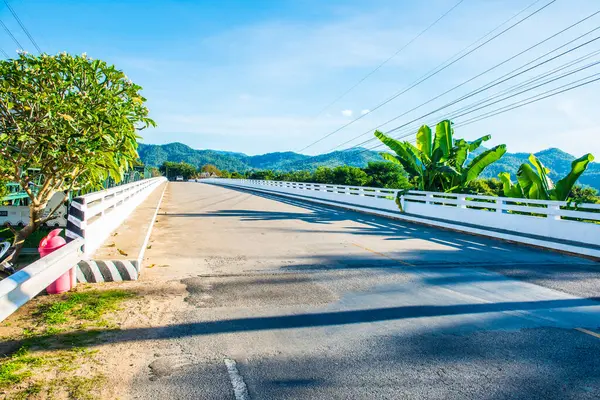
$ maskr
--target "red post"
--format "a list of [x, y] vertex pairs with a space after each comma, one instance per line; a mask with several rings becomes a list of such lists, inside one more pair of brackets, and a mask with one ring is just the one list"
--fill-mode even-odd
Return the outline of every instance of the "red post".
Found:
[[[62, 229], [54, 229], [45, 237], [41, 241], [39, 245], [38, 250], [40, 257], [43, 257], [62, 247], [66, 244], [66, 240], [60, 236]], [[75, 267], [62, 275], [52, 283], [46, 289], [49, 294], [57, 294], [65, 292], [75, 286], [72, 283], [72, 279], [75, 272]]]

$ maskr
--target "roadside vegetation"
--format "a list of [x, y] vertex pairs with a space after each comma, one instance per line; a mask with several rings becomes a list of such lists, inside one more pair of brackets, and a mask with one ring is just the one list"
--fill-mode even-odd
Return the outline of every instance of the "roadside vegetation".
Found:
[[3, 330], [12, 333], [7, 337], [3, 337], [4, 346], [10, 342], [12, 348], [2, 348], [4, 355], [0, 357], [0, 394], [7, 399], [64, 398], [71, 399], [98, 399], [98, 390], [106, 383], [97, 359], [97, 351], [86, 347], [104, 331], [118, 329], [112, 314], [122, 308], [125, 302], [133, 297], [132, 293], [122, 290], [92, 290], [88, 287], [81, 286], [75, 291], [57, 296], [39, 298], [30, 306], [8, 320]]
[[[80, 56], [63, 53], [56, 55], [34, 55], [23, 52], [14, 59], [0, 60], [0, 182], [17, 182], [30, 199], [30, 216], [28, 225], [14, 232], [13, 251], [6, 262], [16, 259], [27, 237], [50, 219], [68, 198], [70, 191], [100, 187], [108, 177], [119, 183], [125, 173], [138, 162], [137, 144], [138, 130], [155, 125], [149, 117], [144, 98], [140, 93], [142, 88], [130, 81], [123, 72], [101, 60], [93, 60], [84, 54]], [[56, 208], [45, 214], [47, 203], [57, 193], [64, 193], [64, 199]]]

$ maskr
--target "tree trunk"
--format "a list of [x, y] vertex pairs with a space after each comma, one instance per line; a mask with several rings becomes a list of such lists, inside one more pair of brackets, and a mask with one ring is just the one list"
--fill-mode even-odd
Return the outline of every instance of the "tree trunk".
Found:
[[11, 261], [14, 265], [24, 245], [25, 239], [28, 237], [40, 227], [40, 223], [43, 217], [43, 213], [47, 204], [42, 205], [38, 205], [30, 204], [30, 220], [28, 224], [16, 233], [13, 242], [14, 253], [9, 257], [11, 258], [4, 261]]

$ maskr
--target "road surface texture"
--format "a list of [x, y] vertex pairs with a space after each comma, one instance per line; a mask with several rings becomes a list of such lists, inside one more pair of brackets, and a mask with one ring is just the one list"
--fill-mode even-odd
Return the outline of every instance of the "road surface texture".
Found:
[[159, 316], [162, 326], [131, 331], [127, 340], [157, 349], [135, 376], [128, 397], [141, 399], [600, 399], [600, 301], [600, 265], [592, 261], [532, 248], [298, 201], [205, 184], [184, 182], [169, 184], [152, 237], [141, 282], [174, 282], [185, 287], [185, 300]]

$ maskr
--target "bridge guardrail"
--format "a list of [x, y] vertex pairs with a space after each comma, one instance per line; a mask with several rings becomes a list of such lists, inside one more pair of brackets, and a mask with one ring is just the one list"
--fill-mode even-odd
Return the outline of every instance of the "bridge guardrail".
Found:
[[94, 253], [108, 237], [112, 231], [118, 227], [127, 217], [157, 186], [166, 181], [165, 177], [156, 177], [142, 180], [77, 197], [71, 203], [67, 220], [67, 238], [71, 239], [84, 238], [84, 254], [88, 256]]
[[59, 277], [77, 265], [83, 255], [83, 239], [76, 239], [50, 254], [38, 260], [8, 277], [0, 281], [0, 321], [2, 321], [24, 304], [42, 291]]
[[503, 239], [595, 257], [600, 257], [600, 204], [579, 204], [575, 206], [563, 201], [547, 201], [463, 194], [417, 191], [408, 191], [400, 197], [403, 212], [397, 207], [396, 198], [400, 190], [325, 184], [237, 179], [205, 179], [204, 182], [243, 187], [328, 204], [389, 217]]

